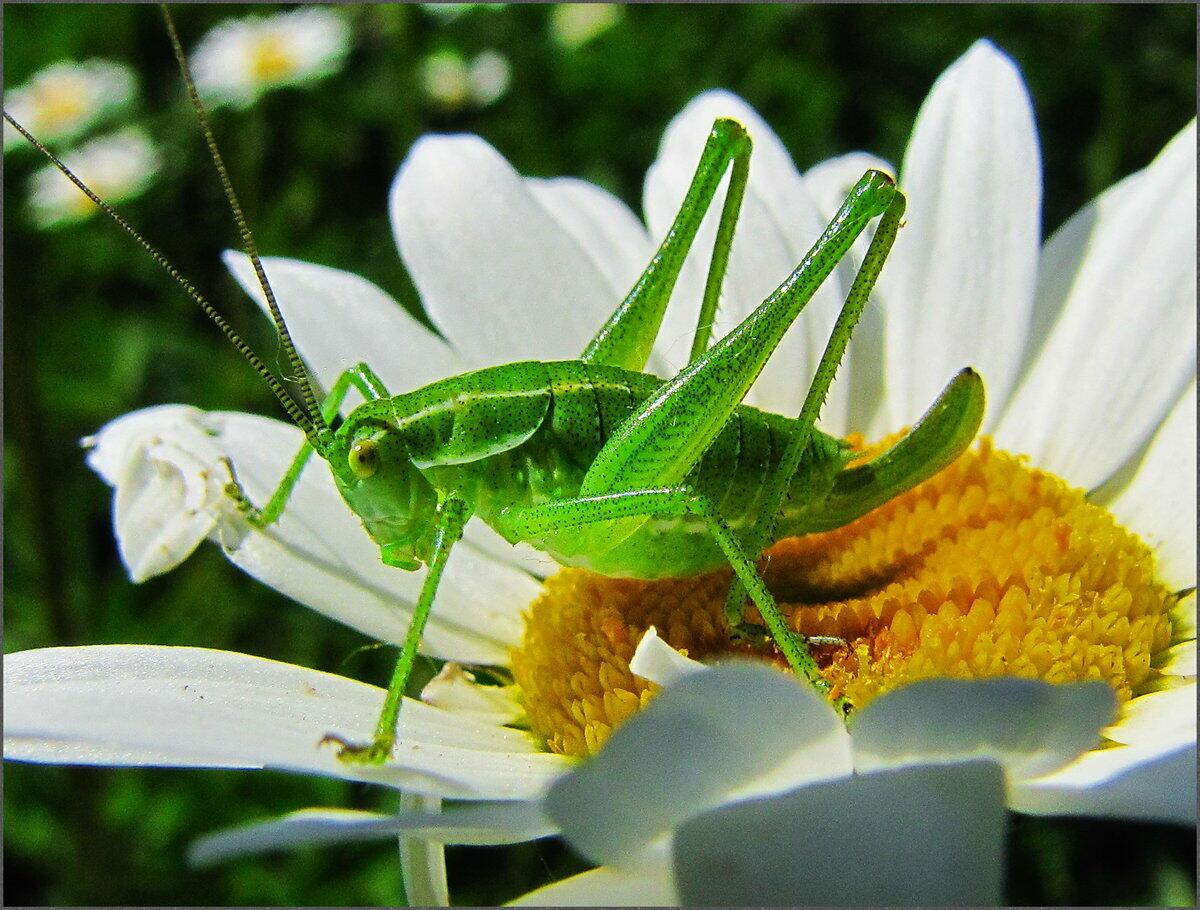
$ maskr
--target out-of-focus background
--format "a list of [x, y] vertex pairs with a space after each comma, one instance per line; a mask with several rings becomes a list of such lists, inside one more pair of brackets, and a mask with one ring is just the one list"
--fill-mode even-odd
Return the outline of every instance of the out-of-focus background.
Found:
[[[420, 305], [393, 246], [384, 203], [391, 178], [413, 140], [428, 131], [479, 133], [526, 175], [577, 175], [607, 187], [640, 212], [641, 182], [666, 123], [695, 93], [720, 85], [741, 94], [775, 127], [801, 169], [832, 155], [863, 148], [898, 163], [918, 106], [937, 75], [979, 37], [989, 37], [1017, 61], [1033, 95], [1046, 172], [1043, 229], [1047, 233], [1108, 184], [1145, 165], [1195, 111], [1195, 12], [1193, 6], [519, 6], [461, 5], [332, 7], [348, 31], [349, 51], [309, 82], [213, 109], [213, 123], [262, 250], [364, 274], [419, 314]], [[382, 682], [392, 654], [280, 597], [241, 575], [208, 545], [173, 573], [135, 587], [119, 565], [109, 520], [110, 492], [85, 466], [77, 440], [123, 412], [166, 401], [279, 415], [259, 380], [138, 248], [113, 226], [30, 186], [42, 162], [30, 149], [8, 146], [4, 156], [4, 650], [117, 641], [231, 648]], [[389, 795], [360, 786], [270, 773], [105, 770], [8, 764], [4, 770], [4, 897], [9, 904], [390, 904], [400, 898], [395, 847], [386, 843], [281, 854], [194, 872], [183, 863], [185, 845], [206, 831], [315, 804], [390, 809]], [[223, 270], [217, 255], [238, 238], [184, 96], [160, 16], [154, 6], [10, 5], [3, 8], [6, 107], [35, 75], [54, 63], [101, 58], [128, 66], [135, 81], [126, 104], [54, 145], [65, 153], [133, 125], [140, 163], [110, 172], [94, 146], [87, 165], [129, 200], [120, 207], [222, 308], [259, 351], [275, 352], [271, 331]], [[1131, 823], [1013, 818], [1007, 898], [1015, 904], [1193, 904], [1195, 899], [1194, 831]], [[459, 903], [497, 903], [581, 867], [558, 843], [449, 851], [451, 893]], [[188, 49], [221, 21], [277, 13], [278, 7], [187, 5], [175, 12]], [[73, 115], [59, 108], [42, 114], [53, 128]]]

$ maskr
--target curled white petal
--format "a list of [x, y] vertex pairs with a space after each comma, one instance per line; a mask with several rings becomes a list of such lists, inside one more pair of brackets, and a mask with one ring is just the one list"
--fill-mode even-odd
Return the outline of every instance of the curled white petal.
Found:
[[655, 626], [650, 626], [643, 635], [630, 662], [630, 671], [636, 675], [662, 686], [668, 685], [686, 675], [704, 670], [704, 665], [685, 656], [665, 642], [658, 634]]

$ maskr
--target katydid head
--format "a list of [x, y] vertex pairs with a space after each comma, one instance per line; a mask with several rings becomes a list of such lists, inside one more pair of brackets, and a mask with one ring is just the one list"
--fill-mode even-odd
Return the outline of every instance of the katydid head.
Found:
[[368, 533], [380, 548], [383, 562], [410, 571], [429, 561], [432, 551], [436, 523], [430, 520], [438, 504], [437, 492], [413, 463], [406, 443], [399, 429], [379, 418], [375, 408], [367, 404], [359, 407], [335, 432], [329, 445], [319, 452], [329, 463], [336, 485], [346, 502], [359, 517]]

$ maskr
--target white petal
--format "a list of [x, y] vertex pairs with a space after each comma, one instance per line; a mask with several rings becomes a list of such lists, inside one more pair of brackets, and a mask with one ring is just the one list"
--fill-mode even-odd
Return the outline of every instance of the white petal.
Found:
[[[847, 409], [843, 426], [831, 420], [829, 413], [822, 422], [826, 428], [840, 436], [854, 430], [866, 433], [869, 438], [877, 438], [895, 429], [876, 422], [885, 393], [884, 350], [884, 316], [887, 306], [886, 295], [877, 285], [861, 315], [840, 371], [844, 375], [839, 383], [847, 386]], [[895, 176], [896, 168], [890, 163], [864, 152], [852, 152], [817, 164], [804, 173], [803, 182], [818, 207], [821, 218], [831, 220], [855, 183], [871, 168]], [[851, 254], [838, 270], [841, 292], [848, 293], [856, 270], [871, 241], [868, 230], [854, 244]]]
[[683, 655], [660, 638], [654, 626], [650, 626], [643, 635], [629, 664], [630, 671], [636, 675], [661, 686], [666, 686], [688, 674], [704, 670], [704, 665]]
[[574, 178], [539, 179], [525, 177], [524, 184], [541, 205], [578, 244], [593, 261], [607, 282], [614, 307], [625, 296], [648, 263], [653, 251], [648, 234], [636, 215], [619, 199], [606, 191], [586, 181]]
[[223, 511], [223, 488], [230, 478], [226, 469], [219, 462], [220, 452], [201, 423], [202, 411], [182, 406], [169, 405], [132, 413], [111, 422], [83, 443], [92, 448], [87, 463], [114, 487], [113, 522], [120, 555], [132, 580], [138, 583], [170, 570], [187, 558], [215, 527]]
[[993, 422], [1015, 383], [1028, 335], [1040, 241], [1041, 166], [1031, 104], [1019, 72], [1010, 59], [988, 42], [981, 39], [939, 77], [921, 107], [902, 163], [900, 184], [909, 199], [905, 224], [879, 282], [886, 300], [887, 412], [891, 431], [911, 422], [921, 415], [949, 379], [965, 365], [977, 368], [986, 381], [990, 405], [985, 427]]
[[1060, 771], [1033, 781], [1019, 783], [1010, 792], [1010, 808], [1028, 814], [1126, 818], [1133, 820], [1172, 822], [1194, 827], [1197, 816], [1196, 787], [1196, 750], [1194, 741], [1165, 749], [1149, 746], [1124, 746], [1090, 752]]
[[[680, 678], [614, 732], [601, 752], [552, 786], [546, 797], [546, 809], [575, 848], [596, 863], [614, 863], [661, 836], [685, 818], [767, 778], [763, 789], [775, 790], [804, 781], [849, 772], [849, 758], [844, 728], [827, 702], [788, 676], [763, 665], [730, 663]], [[771, 773], [785, 765], [797, 775], [789, 783]], [[795, 762], [796, 753], [803, 753], [805, 762]]]
[[456, 349], [472, 365], [481, 366], [525, 359], [551, 360], [577, 357], [618, 303], [600, 269], [572, 235], [545, 208], [501, 155], [483, 140], [473, 136], [425, 136], [414, 145], [393, 182], [389, 206], [397, 245], [430, 317]]
[[1107, 507], [1125, 527], [1137, 533], [1155, 549], [1159, 578], [1177, 589], [1195, 586], [1197, 574], [1196, 480], [1197, 470], [1196, 384], [1194, 380], [1169, 413], [1154, 437], [1132, 481]]
[[[393, 395], [466, 371], [465, 364], [440, 337], [418, 321], [387, 293], [358, 275], [293, 259], [264, 257], [263, 266], [297, 348], [327, 391], [343, 370], [365, 361], [380, 377]], [[226, 251], [222, 259], [242, 287], [266, 312], [266, 302], [248, 257], [240, 252]], [[355, 392], [348, 401], [359, 400]]]
[[[444, 843], [402, 833], [397, 837], [403, 887], [407, 906], [449, 906], [450, 902], [445, 857]], [[401, 792], [399, 809], [402, 814], [423, 812], [432, 815], [440, 815], [442, 801], [440, 797]]]
[[[329, 470], [317, 460], [308, 466], [279, 521], [264, 532], [249, 534], [227, 553], [234, 563], [256, 578], [312, 608], [384, 641], [402, 642], [423, 579], [424, 571], [406, 572], [382, 565], [377, 548], [335, 489]], [[538, 584], [526, 574], [482, 554], [464, 543], [452, 552], [423, 641], [422, 652], [472, 663], [507, 663], [509, 648], [519, 642], [523, 627], [520, 614], [538, 594]], [[302, 440], [299, 430], [278, 422], [243, 414], [221, 413], [209, 417], [251, 500], [265, 503]]]
[[1156, 665], [1161, 673], [1171, 676], [1195, 677], [1197, 673], [1197, 649], [1195, 639], [1172, 646], [1166, 650], [1161, 660], [1156, 661]]
[[1066, 764], [1098, 742], [1100, 731], [1115, 715], [1115, 698], [1109, 686], [1096, 682], [1053, 686], [1039, 681], [1006, 677], [981, 680], [930, 679], [909, 685], [875, 699], [856, 716], [851, 731], [857, 771], [922, 762], [952, 761], [979, 758], [1000, 762], [1012, 780], [1038, 776]]
[[541, 838], [553, 834], [555, 830], [536, 803], [514, 802], [506, 803], [467, 805], [442, 812], [409, 811], [395, 815], [331, 808], [301, 810], [266, 822], [259, 822], [210, 834], [196, 841], [189, 849], [189, 861], [196, 866], [210, 865], [232, 858], [298, 847], [366, 841], [411, 834], [441, 843], [471, 845], [503, 845]]
[[1196, 595], [1193, 590], [1177, 604], [1171, 611], [1170, 616], [1174, 633], [1172, 639], [1173, 643], [1189, 640], [1195, 640], [1197, 635], [1197, 600]]
[[569, 765], [560, 757], [541, 753], [528, 735], [450, 715], [409, 699], [402, 708], [394, 757], [383, 766], [352, 765], [339, 761], [332, 746], [320, 744], [329, 732], [351, 740], [366, 740], [376, 725], [384, 694], [380, 689], [346, 678], [247, 655], [194, 648], [118, 645], [35, 650], [5, 656], [5, 757], [47, 763], [275, 769], [381, 783], [428, 794], [493, 799], [522, 799], [539, 793]]
[[1005, 821], [1002, 773], [989, 761], [966, 764], [881, 771], [840, 781], [814, 784], [777, 797], [722, 807], [685, 821], [675, 836], [675, 867], [683, 905], [740, 906], [783, 906], [994, 905], [1000, 903]]
[[1195, 372], [1196, 334], [1195, 121], [1168, 144], [1149, 167], [1123, 180], [1078, 213], [1050, 238], [1043, 253], [1035, 333], [1045, 339], [996, 429], [997, 444], [1032, 456], [1034, 463], [1087, 488], [1096, 487], [1144, 444]]
[[[744, 124], [754, 143], [748, 181], [712, 339], [719, 339], [740, 322], [788, 277], [826, 226], [783, 144], [761, 117], [739, 97], [723, 91], [709, 91], [692, 100], [667, 126], [656, 161], [646, 174], [644, 204], [651, 237], [657, 242], [665, 235], [683, 199], [715, 119], [728, 116]], [[836, 276], [824, 285], [792, 327], [748, 395], [747, 402], [781, 414], [797, 414], [846, 292]], [[695, 329], [725, 189], [719, 189], [700, 229], [670, 303], [656, 350], [674, 373], [685, 364]], [[840, 374], [822, 411], [823, 423], [840, 431], [845, 422], [848, 378]]]
[[680, 901], [669, 861], [663, 861], [652, 866], [646, 865], [596, 868], [533, 891], [511, 902], [506, 906], [594, 907], [603, 906], [680, 906]]
[[1140, 696], [1131, 700], [1125, 705], [1117, 722], [1105, 731], [1105, 735], [1114, 741], [1129, 745], [1163, 745], [1196, 740], [1196, 723], [1197, 691], [1195, 683]]
[[423, 689], [420, 698], [425, 703], [452, 713], [459, 713], [502, 726], [511, 724], [524, 717], [524, 710], [519, 701], [519, 687], [513, 686], [479, 685], [473, 673], [454, 662], [447, 662], [442, 669]]

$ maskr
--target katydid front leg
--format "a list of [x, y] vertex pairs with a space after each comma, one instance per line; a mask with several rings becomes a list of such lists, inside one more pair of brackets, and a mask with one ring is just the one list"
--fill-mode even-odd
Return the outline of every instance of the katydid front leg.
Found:
[[[237, 501], [249, 524], [256, 529], [262, 530], [278, 520], [295, 488], [301, 474], [314, 450], [312, 442], [306, 439], [266, 505], [261, 510], [253, 504], [238, 480], [232, 464], [228, 459], [224, 459], [231, 477], [225, 492]], [[350, 389], [356, 387], [367, 401], [390, 397], [389, 393], [380, 378], [366, 363], [361, 362], [341, 372], [320, 408], [327, 427], [337, 415]]]
[[[397, 724], [402, 701], [422, 637], [447, 560], [454, 545], [461, 538], [464, 526], [471, 516], [470, 506], [454, 493], [443, 497], [438, 506], [436, 531], [427, 573], [388, 689], [373, 740], [370, 745], [355, 745], [333, 734], [327, 735], [321, 742], [338, 744], [338, 757], [347, 762], [377, 764], [384, 762], [390, 754], [395, 742]], [[389, 563], [385, 547], [381, 553], [384, 562]]]

